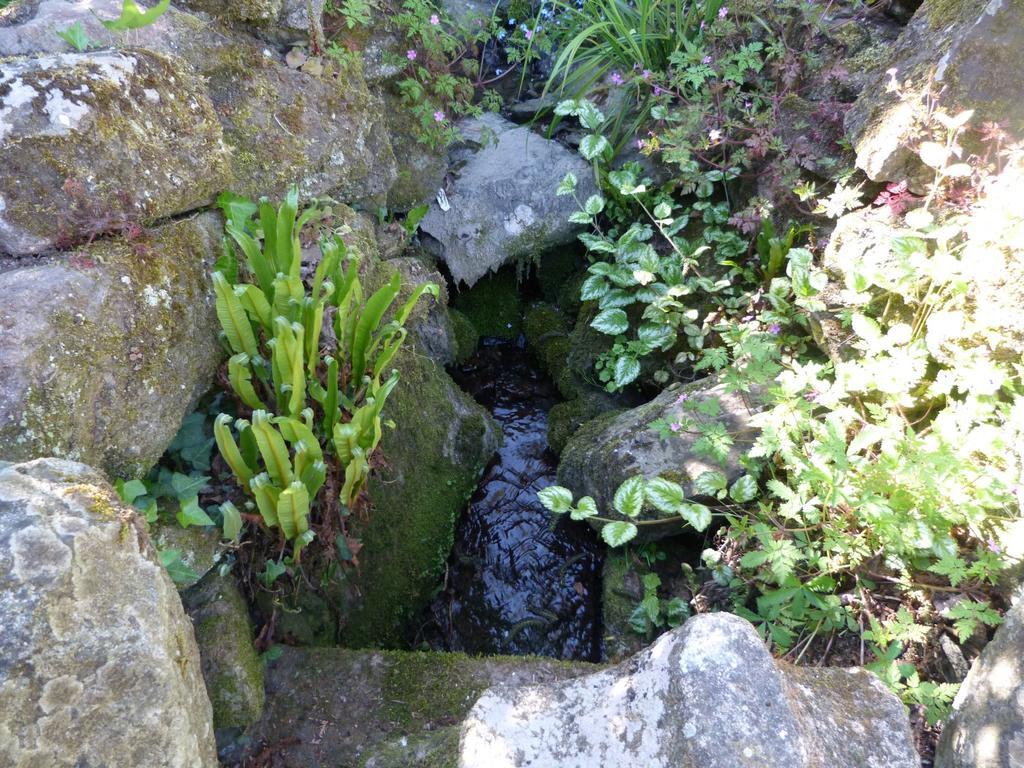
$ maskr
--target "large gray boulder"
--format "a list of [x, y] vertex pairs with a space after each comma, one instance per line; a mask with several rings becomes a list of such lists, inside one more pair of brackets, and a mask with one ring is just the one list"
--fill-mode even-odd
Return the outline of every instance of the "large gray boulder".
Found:
[[0, 253], [30, 254], [95, 236], [106, 231], [146, 223], [211, 203], [218, 192], [230, 183], [230, 154], [223, 142], [222, 131], [203, 82], [186, 64], [148, 51], [99, 51], [92, 53], [61, 53], [33, 58], [15, 58], [0, 64], [0, 207]]
[[459, 768], [633, 768], [765, 768], [770, 765], [791, 768], [917, 768], [919, 764], [904, 706], [874, 675], [860, 669], [791, 667], [774, 661], [753, 626], [731, 614], [705, 614], [694, 617], [682, 627], [661, 637], [654, 645], [619, 666], [576, 679], [533, 686], [492, 688], [482, 695], [462, 725]]
[[84, 766], [145, 766], [149, 768], [213, 768], [217, 767], [210, 706], [201, 676], [196, 642], [174, 586], [152, 548], [140, 517], [121, 503], [100, 472], [80, 464], [53, 459], [0, 467], [0, 672], [0, 765], [13, 767], [80, 768]]
[[222, 230], [217, 214], [205, 214], [159, 227], [133, 240], [106, 239], [68, 254], [0, 273], [0, 460], [16, 461], [52, 455], [87, 462], [117, 477], [139, 477], [159, 458], [200, 396], [208, 390], [222, 355], [209, 273], [220, 246]]
[[[697, 496], [693, 483], [704, 472], [721, 471], [730, 484], [746, 472], [739, 461], [751, 447], [758, 433], [751, 422], [763, 404], [764, 391], [760, 388], [749, 393], [727, 391], [726, 385], [715, 378], [708, 378], [681, 387], [665, 390], [650, 402], [629, 410], [611, 413], [584, 424], [569, 440], [562, 452], [558, 472], [559, 484], [570, 488], [576, 497], [591, 496], [597, 503], [603, 517], [626, 520], [613, 509], [614, 492], [623, 481], [636, 474], [651, 478], [660, 476], [681, 484], [688, 496]], [[695, 445], [701, 436], [694, 428], [669, 429], [664, 436], [650, 426], [652, 422], [661, 421], [668, 425], [683, 423], [692, 418], [723, 426], [733, 440], [724, 462], [719, 463], [695, 451]], [[652, 509], [645, 509], [638, 518], [641, 541], [648, 541], [679, 532], [686, 523], [676, 516], [664, 517]], [[699, 416], [698, 406], [718, 400], [720, 409], [716, 416]]]
[[[353, 201], [384, 195], [396, 177], [396, 165], [387, 130], [382, 99], [367, 88], [360, 62], [350, 62], [343, 71], [329, 64], [321, 75], [312, 74], [287, 67], [282, 53], [241, 29], [229, 26], [205, 14], [172, 7], [149, 26], [133, 31], [126, 38], [108, 33], [99, 20], [116, 18], [120, 14], [121, 0], [27, 0], [25, 9], [0, 22], [0, 56], [43, 54], [68, 51], [70, 47], [54, 31], [79, 21], [90, 38], [102, 45], [125, 45], [164, 54], [177, 66], [206, 80], [206, 96], [221, 124], [224, 142], [230, 149], [230, 179], [217, 185], [252, 197], [281, 195], [290, 184], [297, 183], [304, 197], [333, 193], [340, 199]], [[185, 141], [186, 136], [178, 136], [172, 143]]]
[[953, 712], [945, 725], [936, 751], [935, 768], [1017, 768], [1024, 764], [1024, 601], [1019, 603], [1007, 613], [1003, 624], [975, 662], [954, 701]]
[[578, 208], [572, 196], [554, 196], [555, 189], [566, 173], [573, 172], [579, 180], [577, 195], [582, 201], [596, 191], [590, 166], [583, 158], [561, 145], [493, 114], [461, 123], [459, 128], [468, 143], [452, 155], [457, 177], [447, 195], [451, 209], [445, 211], [435, 201], [419, 226], [426, 245], [445, 262], [454, 281], [472, 285], [489, 272], [515, 260], [536, 258], [546, 250], [574, 239], [578, 227], [568, 222], [568, 216]]
[[[887, 54], [889, 71], [879, 71], [845, 116], [845, 127], [857, 155], [857, 166], [875, 181], [908, 179], [918, 190], [932, 178], [932, 172], [921, 163], [913, 149], [929, 108], [929, 91], [938, 97], [938, 106], [952, 116], [966, 109], [976, 110], [971, 123], [976, 127], [987, 121], [998, 121], [1018, 140], [1024, 137], [1024, 104], [1019, 97], [1024, 83], [1019, 54], [1024, 42], [1024, 2], [1020, 0], [925, 0], [900, 36], [893, 52]], [[969, 150], [977, 147], [966, 137]]]

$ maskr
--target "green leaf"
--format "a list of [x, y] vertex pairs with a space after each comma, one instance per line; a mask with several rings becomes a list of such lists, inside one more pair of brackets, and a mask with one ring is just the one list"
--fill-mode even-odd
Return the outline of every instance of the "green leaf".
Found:
[[261, 581], [265, 587], [270, 588], [277, 579], [287, 571], [286, 566], [280, 562], [272, 560], [267, 560], [263, 571], [258, 574]]
[[175, 471], [171, 477], [171, 486], [176, 497], [180, 501], [184, 501], [189, 498], [197, 496], [199, 492], [206, 487], [210, 478], [208, 476], [194, 475], [185, 475]]
[[123, 31], [140, 28], [151, 24], [167, 10], [170, 4], [170, 0], [162, 0], [156, 5], [144, 11], [132, 0], [123, 0], [121, 13], [117, 20], [103, 20], [102, 24], [110, 31]]
[[233, 193], [229, 191], [224, 191], [218, 197], [216, 203], [223, 213], [227, 221], [232, 222], [242, 230], [259, 208], [251, 199]]
[[604, 210], [605, 204], [604, 198], [599, 195], [591, 195], [584, 204], [584, 211], [591, 216], [596, 216]]
[[609, 292], [609, 284], [603, 276], [597, 275], [591, 275], [582, 283], [580, 291], [580, 299], [584, 301], [599, 300]]
[[635, 380], [639, 375], [642, 367], [636, 358], [629, 356], [621, 356], [616, 359], [614, 369], [614, 382], [616, 387], [620, 388], [624, 387]]
[[573, 173], [568, 172], [559, 184], [556, 191], [556, 195], [560, 196], [572, 194], [575, 192], [578, 182], [577, 178]]
[[57, 35], [64, 40], [78, 52], [84, 52], [95, 42], [87, 35], [81, 21], [77, 21], [62, 31], [57, 31]]
[[240, 513], [236, 506], [228, 500], [220, 505], [220, 509], [222, 517], [222, 527], [223, 537], [228, 540], [233, 541], [237, 540], [242, 528], [242, 521]]
[[601, 533], [602, 538], [610, 547], [617, 547], [621, 546], [635, 538], [638, 532], [637, 526], [629, 522], [612, 522], [603, 526]]
[[623, 310], [616, 308], [602, 310], [590, 323], [591, 327], [600, 332], [609, 335], [617, 335], [625, 333], [629, 326], [628, 318], [626, 314]]
[[757, 494], [757, 484], [753, 477], [749, 475], [743, 475], [732, 485], [729, 491], [729, 495], [732, 500], [740, 504], [748, 502], [755, 498]]
[[570, 512], [570, 518], [575, 521], [580, 521], [598, 515], [598, 510], [595, 500], [589, 496], [585, 496], [578, 500], [576, 507]]
[[121, 499], [126, 503], [130, 504], [140, 497], [148, 493], [146, 486], [142, 481], [137, 479], [124, 482], [118, 482], [115, 486]]
[[157, 552], [161, 564], [165, 569], [174, 583], [179, 584], [186, 584], [195, 582], [200, 578], [199, 574], [184, 563], [181, 559], [181, 554], [179, 550], [169, 549]]
[[696, 531], [704, 531], [710, 524], [712, 520], [712, 514], [709, 508], [701, 504], [695, 503], [685, 503], [678, 509], [679, 513]]
[[610, 149], [610, 145], [608, 141], [605, 137], [598, 134], [589, 134], [582, 139], [579, 148], [580, 153], [586, 160], [592, 160]]
[[545, 508], [554, 513], [559, 514], [563, 514], [569, 512], [572, 507], [573, 497], [572, 493], [569, 489], [559, 486], [549, 486], [538, 492], [538, 499]]
[[721, 472], [715, 471], [708, 471], [703, 473], [694, 480], [693, 484], [695, 493], [701, 495], [712, 496], [716, 496], [719, 491], [724, 490], [727, 486], [727, 478]]
[[684, 490], [679, 484], [659, 477], [647, 481], [645, 492], [646, 497], [656, 509], [666, 514], [675, 514], [679, 512], [681, 506], [687, 501]]
[[224, 275], [219, 272], [213, 272], [213, 280], [216, 297], [216, 313], [233, 353], [244, 353], [251, 358], [258, 357], [258, 349], [256, 339], [248, 316], [233, 289], [228, 283]]
[[199, 506], [197, 497], [193, 497], [181, 502], [179, 511], [176, 515], [176, 520], [183, 529], [192, 526], [212, 526], [216, 524], [213, 521], [203, 509]]
[[642, 510], [644, 500], [645, 478], [639, 474], [625, 480], [616, 491], [613, 498], [613, 505], [619, 513], [627, 517], [637, 517]]

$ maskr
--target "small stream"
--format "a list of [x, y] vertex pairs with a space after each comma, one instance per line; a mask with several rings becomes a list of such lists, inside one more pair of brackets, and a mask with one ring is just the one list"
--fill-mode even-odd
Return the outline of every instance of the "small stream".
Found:
[[475, 356], [451, 373], [460, 386], [491, 411], [503, 432], [504, 444], [486, 471], [458, 525], [444, 589], [431, 606], [432, 642], [437, 648], [480, 654], [536, 654], [564, 659], [599, 660], [601, 651], [600, 586], [602, 551], [595, 534], [587, 526], [561, 519], [555, 526], [535, 495], [540, 489], [555, 482], [557, 458], [546, 445], [547, 411], [558, 401], [557, 392], [522, 343], [485, 338]]

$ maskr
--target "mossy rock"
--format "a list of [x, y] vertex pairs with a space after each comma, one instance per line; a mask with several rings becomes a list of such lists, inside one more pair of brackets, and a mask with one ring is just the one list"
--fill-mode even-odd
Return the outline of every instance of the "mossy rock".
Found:
[[236, 729], [244, 730], [258, 721], [264, 707], [264, 664], [253, 645], [254, 636], [246, 602], [232, 578], [212, 573], [183, 595], [183, 602], [192, 620], [200, 653], [202, 672], [213, 709], [213, 721], [215, 730]]
[[145, 224], [211, 203], [218, 192], [230, 183], [229, 153], [223, 142], [222, 130], [202, 80], [184, 62], [145, 50], [63, 54], [47, 57], [11, 59], [0, 64], [0, 112], [5, 118], [0, 133], [0, 253], [28, 254], [50, 249], [62, 242], [77, 242], [133, 224]]
[[280, 658], [270, 663], [267, 672], [267, 704], [263, 718], [252, 734], [254, 746], [275, 744], [275, 753], [286, 765], [305, 766], [329, 765], [334, 768], [393, 767], [448, 768], [455, 764], [459, 724], [484, 690], [496, 685], [525, 685], [577, 677], [602, 668], [592, 664], [528, 657], [470, 657], [460, 653], [358, 650], [343, 648], [304, 649], [285, 647]]
[[393, 361], [402, 379], [388, 401], [383, 415], [397, 424], [395, 430], [386, 430], [380, 448], [385, 464], [371, 475], [368, 489], [374, 506], [365, 520], [352, 520], [353, 533], [361, 540], [360, 567], [355, 581], [358, 595], [340, 635], [345, 644], [356, 646], [378, 645], [393, 646], [403, 642], [407, 622], [425, 608], [440, 580], [453, 543], [455, 521], [476, 486], [479, 475], [500, 441], [500, 433], [487, 412], [456, 386], [444, 369], [415, 347], [405, 347]]
[[646, 638], [632, 630], [629, 619], [644, 596], [642, 578], [627, 552], [621, 549], [612, 549], [607, 552], [602, 573], [602, 613], [604, 649], [606, 659], [615, 662], [639, 652], [646, 644]]
[[0, 274], [0, 328], [0, 458], [18, 461], [41, 456], [58, 456], [88, 462], [116, 478], [140, 477], [153, 465], [173, 439], [185, 417], [211, 385], [222, 355], [209, 273], [218, 252], [223, 231], [218, 215], [205, 214], [159, 227], [129, 242], [121, 238], [98, 241], [73, 254]]
[[150, 535], [156, 547], [161, 551], [174, 550], [179, 552], [182, 563], [193, 571], [195, 575], [192, 579], [174, 581], [180, 592], [193, 586], [215, 566], [220, 559], [220, 528], [207, 526], [191, 526], [183, 528], [175, 522], [158, 522], [150, 526]]
[[536, 273], [537, 281], [540, 287], [541, 294], [545, 302], [559, 304], [563, 290], [567, 282], [571, 281], [577, 271], [577, 263], [579, 256], [579, 248], [571, 246], [566, 246], [544, 254], [540, 257]]
[[454, 309], [449, 309], [449, 315], [451, 322], [455, 341], [456, 355], [455, 363], [463, 363], [474, 354], [479, 344], [479, 334], [472, 322], [464, 313]]
[[517, 339], [522, 329], [522, 306], [519, 286], [513, 269], [506, 268], [479, 281], [471, 288], [462, 290], [453, 299], [452, 306], [464, 314], [470, 321], [481, 338]]
[[601, 393], [596, 392], [582, 394], [574, 399], [556, 404], [549, 410], [547, 434], [548, 444], [555, 453], [561, 454], [568, 442], [582, 426], [605, 414], [619, 409], [615, 401]]

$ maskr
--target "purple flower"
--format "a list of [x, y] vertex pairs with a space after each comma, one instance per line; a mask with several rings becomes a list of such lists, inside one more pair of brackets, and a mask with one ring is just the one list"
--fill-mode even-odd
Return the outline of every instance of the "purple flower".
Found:
[[652, 71], [648, 69], [644, 69], [641, 74], [643, 79], [646, 80], [651, 79], [649, 78], [653, 75]]
[[620, 85], [623, 83], [623, 79], [620, 73], [616, 71], [611, 73], [610, 78], [611, 82], [616, 85]]
[[706, 26], [706, 22], [702, 20], [699, 26], [699, 28], [702, 32], [704, 30]]
[[773, 335], [778, 335], [781, 331], [781, 326], [777, 323], [773, 323], [768, 327], [768, 332]]
[[673, 433], [677, 433], [682, 430], [682, 426], [680, 423], [676, 422], [670, 425], [670, 429]]
[[1001, 554], [1002, 550], [998, 543], [991, 537], [989, 537], [987, 543], [987, 548], [992, 552], [996, 554]]
[[636, 141], [636, 145], [638, 150], [643, 150], [645, 146], [645, 143], [643, 139], [638, 138]]
[[728, 6], [722, 6], [718, 12], [718, 18], [723, 19], [727, 17], [728, 11]]
[[435, 112], [433, 116], [435, 121], [436, 122], [440, 123], [445, 120], [445, 116], [444, 112], [439, 110]]
[[440, 24], [440, 20], [438, 14], [432, 14], [430, 17], [429, 22], [431, 25], [436, 26]]
[[653, 91], [654, 95], [657, 96], [661, 95], [662, 91], [662, 90], [659, 85], [655, 85]]
[[675, 404], [678, 405], [685, 403], [690, 397], [690, 395], [686, 393], [682, 393], [676, 398]]
[[417, 51], [414, 49], [409, 49], [406, 53], [407, 59], [411, 61], [416, 60], [417, 56]]
[[702, 58], [702, 63], [706, 65], [710, 64], [712, 62], [712, 58], [709, 54]]

